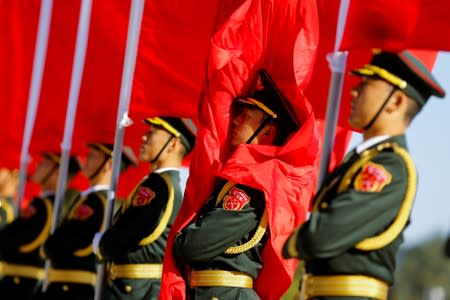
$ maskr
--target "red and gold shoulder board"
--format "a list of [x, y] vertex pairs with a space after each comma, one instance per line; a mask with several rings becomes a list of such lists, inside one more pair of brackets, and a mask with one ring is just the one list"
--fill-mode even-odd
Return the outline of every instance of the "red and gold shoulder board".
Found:
[[132, 203], [134, 207], [136, 207], [148, 205], [151, 201], [156, 195], [156, 193], [151, 189], [147, 187], [139, 187], [134, 196]]
[[231, 188], [227, 195], [224, 197], [222, 207], [226, 210], [234, 210], [238, 211], [242, 210], [244, 206], [248, 203], [249, 203], [251, 198], [242, 190], [235, 187], [234, 187], [232, 188]]
[[383, 188], [385, 186], [391, 182], [392, 176], [382, 165], [371, 162], [369, 162], [363, 166], [360, 172], [356, 177], [354, 183], [354, 187], [356, 191], [367, 192], [380, 192]]

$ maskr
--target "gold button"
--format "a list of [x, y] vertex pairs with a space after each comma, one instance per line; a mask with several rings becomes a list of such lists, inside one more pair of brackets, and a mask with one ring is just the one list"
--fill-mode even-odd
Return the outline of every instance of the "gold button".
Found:
[[17, 285], [20, 284], [20, 280], [21, 281], [19, 277], [15, 276], [14, 278], [13, 276], [13, 283]]
[[133, 288], [129, 285], [125, 285], [125, 290], [127, 293], [131, 293], [132, 289]]
[[324, 209], [328, 208], [328, 206], [329, 206], [327, 202], [322, 202], [320, 205], [321, 208]]
[[68, 285], [64, 285], [63, 284], [62, 289], [64, 292], [68, 292], [69, 290], [69, 286]]

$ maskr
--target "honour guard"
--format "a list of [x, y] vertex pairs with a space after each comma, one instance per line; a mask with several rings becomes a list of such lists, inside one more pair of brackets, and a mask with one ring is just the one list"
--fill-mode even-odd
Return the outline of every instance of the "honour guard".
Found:
[[0, 229], [4, 227], [7, 224], [12, 222], [14, 218], [14, 214], [13, 199], [16, 194], [18, 186], [19, 178], [19, 174], [17, 169], [0, 168]]
[[284, 257], [289, 258], [298, 258], [305, 261], [306, 273], [302, 281], [301, 299], [387, 299], [389, 286], [393, 284], [396, 254], [403, 239], [403, 231], [408, 224], [411, 210], [416, 192], [417, 178], [415, 166], [408, 152], [405, 133], [411, 122], [432, 95], [443, 97], [445, 93], [424, 65], [408, 51], [396, 53], [375, 51], [371, 63], [351, 72], [355, 75], [361, 77], [361, 81], [352, 91], [352, 107], [348, 121], [353, 128], [363, 131], [364, 141], [346, 156], [343, 162], [326, 178], [314, 201], [311, 219], [293, 232], [284, 247]]
[[[187, 285], [187, 298], [192, 299], [260, 299], [253, 287], [254, 280], [258, 277], [264, 263], [261, 256], [262, 250], [269, 237], [268, 217], [264, 192], [240, 183], [217, 178], [215, 186], [209, 198], [194, 220], [178, 233], [174, 242], [174, 257], [184, 273], [184, 278]], [[234, 100], [235, 112], [231, 124], [231, 138], [228, 142], [233, 149], [242, 144], [266, 145], [282, 145], [290, 134], [299, 130], [301, 126], [287, 100], [275, 84], [267, 72], [264, 70], [259, 73], [260, 77], [252, 97]]]
[[449, 258], [450, 258], [450, 235], [445, 243], [444, 250], [445, 255]]
[[180, 186], [179, 169], [183, 159], [194, 147], [196, 129], [190, 121], [179, 118], [165, 117], [145, 118], [150, 130], [143, 136], [139, 160], [151, 163], [151, 173], [138, 184], [128, 199], [115, 216], [112, 226], [102, 234], [98, 234], [94, 239], [94, 248], [99, 258], [107, 262], [107, 280], [103, 295], [103, 299], [158, 299], [162, 269], [162, 262], [168, 234], [181, 205], [182, 195]]
[[[45, 275], [44, 272], [44, 260], [41, 254], [40, 249], [48, 236], [52, 220], [54, 199], [59, 171], [60, 155], [55, 153], [44, 153], [42, 159], [33, 175], [31, 179], [36, 183], [40, 185], [42, 191], [39, 197], [33, 198], [28, 206], [22, 212], [20, 216], [0, 231], [0, 256], [1, 262], [0, 271], [2, 278], [0, 282], [0, 295], [6, 299], [30, 299], [38, 292]], [[78, 161], [75, 157], [71, 157], [69, 164], [69, 179], [79, 171], [79, 165]]]
[[[96, 276], [96, 258], [92, 251], [92, 240], [95, 233], [101, 230], [103, 222], [107, 199], [107, 194], [110, 187], [112, 168], [113, 144], [93, 143], [87, 145], [90, 149], [85, 163], [82, 167], [83, 174], [89, 179], [90, 187], [82, 193], [69, 211], [62, 223], [48, 239], [44, 245], [44, 253], [51, 261], [51, 267], [48, 277], [48, 287], [43, 295], [43, 299], [73, 299], [86, 300], [94, 298], [94, 292]], [[137, 166], [137, 160], [131, 148], [124, 146], [121, 159], [121, 171], [125, 170], [132, 165]]]

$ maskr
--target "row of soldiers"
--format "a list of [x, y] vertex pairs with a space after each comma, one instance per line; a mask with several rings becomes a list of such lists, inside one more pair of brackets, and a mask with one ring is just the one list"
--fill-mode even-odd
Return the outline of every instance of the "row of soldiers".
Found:
[[[33, 177], [45, 192], [33, 200], [21, 216], [0, 231], [0, 271], [4, 275], [0, 285], [0, 296], [12, 299], [92, 299], [95, 285], [96, 262], [107, 262], [107, 279], [104, 284], [104, 299], [159, 299], [164, 252], [171, 250], [186, 283], [188, 299], [260, 299], [253, 286], [264, 264], [261, 254], [271, 232], [267, 225], [267, 209], [264, 192], [239, 183], [217, 178], [213, 191], [193, 220], [175, 235], [172, 249], [166, 249], [169, 232], [181, 205], [182, 194], [179, 184], [179, 168], [183, 159], [193, 148], [196, 136], [189, 124], [178, 118], [161, 117], [145, 119], [150, 128], [143, 138], [139, 159], [151, 163], [151, 173], [140, 182], [116, 214], [111, 228], [103, 231], [106, 194], [110, 184], [112, 147], [104, 144], [90, 144], [91, 150], [82, 171], [90, 180], [91, 187], [80, 194], [55, 232], [47, 238], [60, 156], [46, 154]], [[387, 299], [388, 287], [394, 283], [395, 256], [403, 239], [402, 232], [408, 223], [416, 186], [415, 167], [408, 153], [405, 136], [406, 129], [432, 94], [441, 97], [446, 94], [423, 64], [408, 52], [376, 52], [370, 64], [353, 71], [362, 81], [352, 91], [353, 102], [349, 122], [353, 128], [363, 131], [364, 139], [325, 180], [313, 202], [311, 218], [292, 233], [282, 250], [285, 258], [299, 258], [305, 261], [307, 275], [302, 280], [301, 299]], [[265, 71], [261, 71], [258, 87], [252, 95], [235, 101], [239, 108], [231, 123], [230, 146], [235, 148], [242, 144], [272, 146], [283, 145], [291, 134], [299, 130], [299, 123], [283, 95]], [[43, 258], [51, 258], [52, 264], [48, 277], [49, 286], [44, 293], [38, 292], [43, 276]], [[137, 161], [129, 151], [122, 153], [123, 169]]]
[[[111, 184], [113, 145], [101, 143], [88, 143], [89, 151], [82, 167], [76, 157], [71, 157], [69, 163], [69, 179], [80, 170], [89, 179], [89, 188], [74, 197], [67, 197], [62, 219], [54, 233], [49, 236], [61, 157], [56, 153], [43, 153], [42, 158], [31, 178], [42, 190], [41, 194], [33, 199], [15, 220], [11, 222], [12, 209], [3, 210], [8, 223], [0, 231], [0, 273], [2, 277], [0, 284], [1, 299], [93, 299], [96, 280], [97, 261], [108, 261], [108, 266], [103, 299], [139, 299], [158, 298], [159, 280], [153, 280], [161, 277], [163, 256], [169, 230], [180, 207], [182, 195], [180, 187], [179, 169], [183, 159], [194, 146], [195, 136], [189, 123], [179, 118], [146, 118], [149, 129], [143, 136], [139, 159], [145, 162], [151, 162], [151, 173], [140, 181], [129, 198], [116, 212], [114, 223], [109, 229], [103, 232], [103, 223], [107, 201], [107, 194]], [[130, 147], [123, 147], [121, 158], [121, 172], [139, 162]], [[44, 267], [44, 259], [50, 259], [51, 267], [46, 276]], [[42, 283], [46, 277], [48, 286], [42, 292]]]

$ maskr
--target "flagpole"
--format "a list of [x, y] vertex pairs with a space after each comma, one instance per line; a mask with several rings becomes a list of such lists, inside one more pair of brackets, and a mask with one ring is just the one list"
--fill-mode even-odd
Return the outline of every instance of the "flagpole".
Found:
[[[89, 29], [91, 14], [92, 0], [83, 0], [81, 4], [74, 58], [68, 104], [67, 108], [63, 141], [61, 145], [61, 159], [54, 205], [50, 234], [53, 234], [57, 226], [59, 220], [62, 203], [63, 203], [66, 189], [69, 163], [75, 117], [84, 67], [89, 33]], [[43, 291], [45, 291], [48, 285], [48, 276], [51, 265], [50, 258], [45, 261], [45, 278], [43, 286]]]
[[[324, 133], [324, 139], [322, 149], [318, 182], [318, 187], [320, 188], [328, 172], [331, 154], [333, 149], [338, 119], [345, 73], [348, 52], [344, 51], [338, 51], [343, 35], [350, 0], [341, 0], [340, 4], [335, 43], [333, 53], [327, 55], [327, 59], [332, 73], [330, 83], [326, 117], [326, 121]], [[312, 212], [310, 221], [311, 227], [311, 231], [314, 232], [317, 225], [317, 217], [316, 213]]]
[[53, 4], [52, 0], [41, 0], [40, 14], [37, 34], [32, 72], [31, 79], [30, 90], [28, 99], [26, 119], [21, 151], [19, 181], [15, 210], [15, 216], [19, 215], [20, 210], [25, 191], [27, 168], [30, 160], [29, 147], [34, 126], [39, 99], [41, 90], [43, 73], [45, 64], [48, 41], [49, 31]]
[[[131, 95], [132, 84], [134, 73], [138, 47], [139, 38], [144, 8], [145, 0], [133, 0], [131, 6], [128, 28], [126, 50], [122, 77], [118, 111], [117, 116], [117, 125], [113, 153], [118, 154], [113, 156], [113, 160], [111, 180], [111, 186], [108, 192], [108, 198], [103, 227], [106, 231], [111, 225], [113, 217], [115, 194], [118, 185], [120, 169], [122, 148], [124, 136], [125, 127], [130, 125], [131, 121], [128, 117], [128, 112]], [[100, 300], [102, 295], [102, 290], [106, 268], [104, 262], [98, 266], [95, 294], [95, 300]]]

